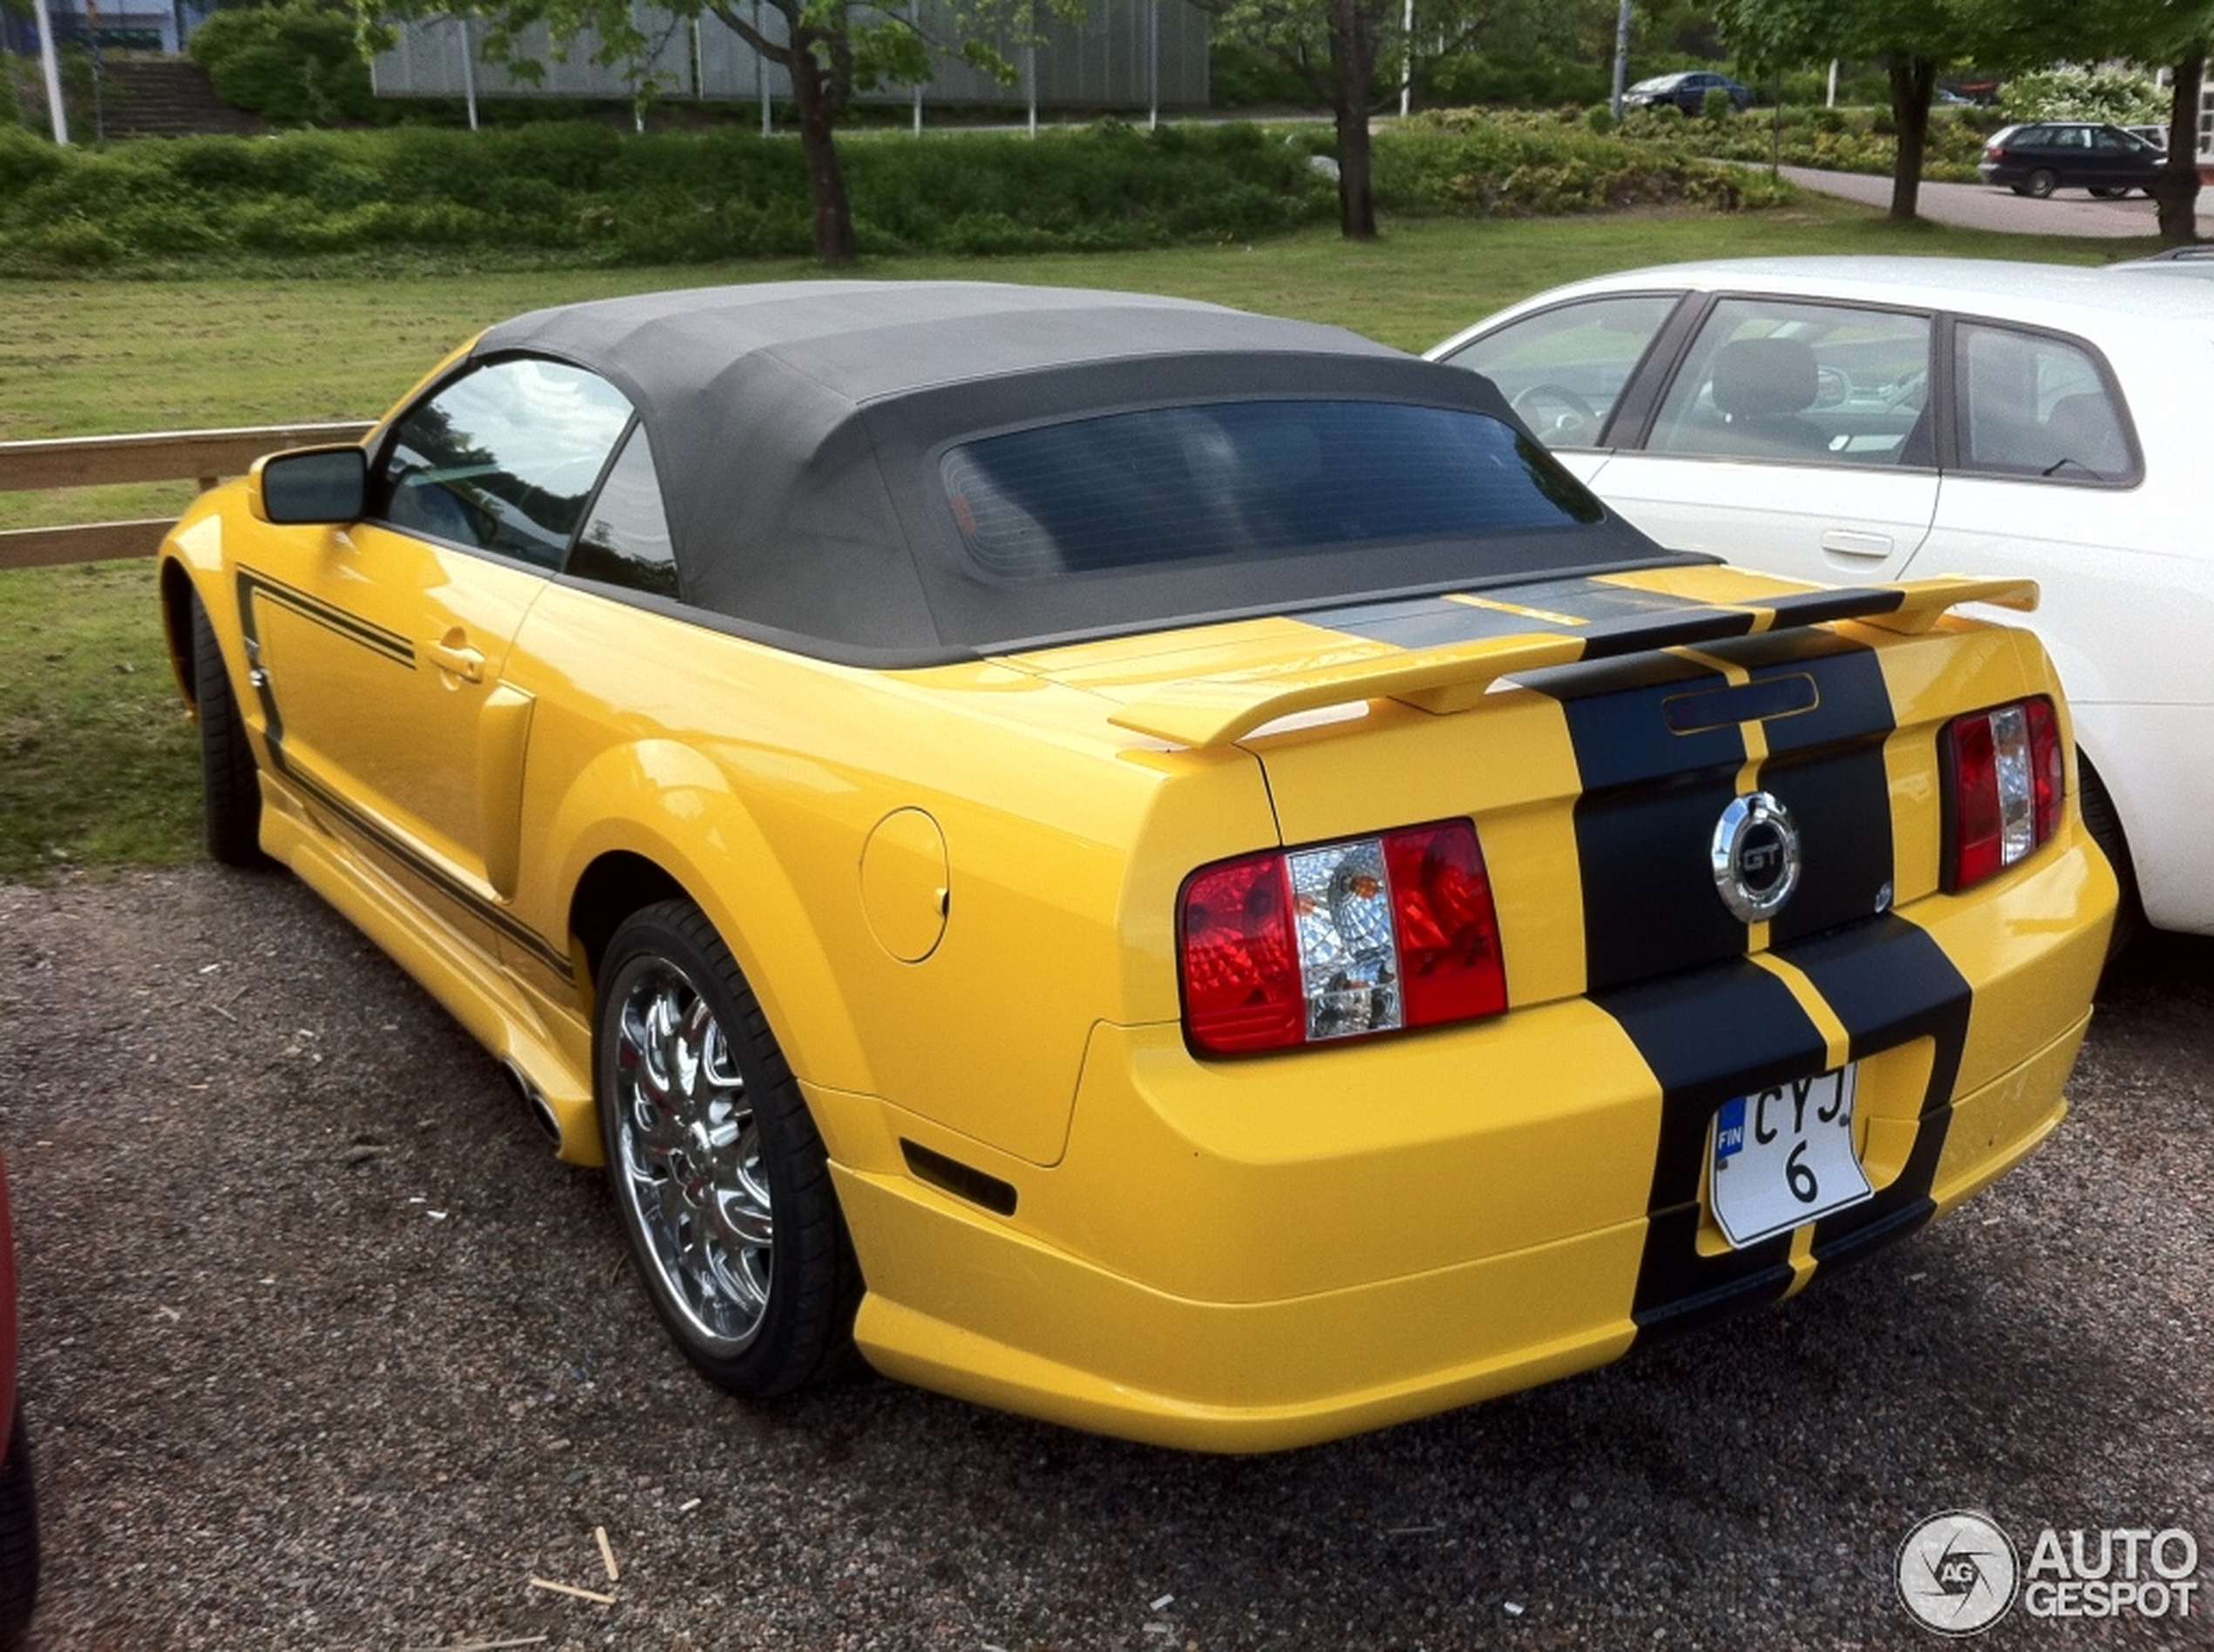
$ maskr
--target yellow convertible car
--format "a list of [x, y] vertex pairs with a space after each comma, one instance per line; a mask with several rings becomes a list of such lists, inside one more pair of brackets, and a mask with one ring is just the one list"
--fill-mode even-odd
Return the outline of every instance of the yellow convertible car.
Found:
[[605, 1165], [637, 1270], [683, 1352], [731, 1390], [766, 1397], [850, 1365], [1088, 1429], [1205, 1450], [1284, 1448], [1456, 1406], [1613, 1359], [1646, 1339], [1780, 1298], [1915, 1228], [2003, 1173], [2054, 1128], [2102, 956], [2116, 886], [2079, 821], [2068, 710], [2035, 640], [1949, 613], [1966, 601], [2027, 606], [2031, 587], [1985, 579], [1818, 589], [1659, 549], [1564, 472], [1483, 379], [1324, 328], [1160, 298], [983, 285], [836, 282], [659, 294], [545, 310], [495, 326], [441, 365], [358, 445], [285, 452], [199, 502], [166, 542], [160, 582], [171, 649], [201, 731], [212, 853], [288, 865], [390, 952], [491, 1049], [570, 1162]]

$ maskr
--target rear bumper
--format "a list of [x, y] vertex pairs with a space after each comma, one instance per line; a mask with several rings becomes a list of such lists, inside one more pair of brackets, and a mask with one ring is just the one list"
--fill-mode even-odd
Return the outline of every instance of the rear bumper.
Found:
[[[1519, 1010], [1491, 1025], [1351, 1049], [1226, 1064], [1193, 1062], [1172, 1027], [1099, 1028], [1089, 1053], [1067, 1155], [1051, 1169], [1005, 1164], [885, 1107], [869, 1131], [852, 1129], [854, 1098], [818, 1099], [849, 1122], [830, 1134], [841, 1197], [869, 1284], [856, 1334], [872, 1363], [902, 1380], [1079, 1427], [1189, 1449], [1251, 1451], [1295, 1446], [1451, 1408], [1608, 1362], [1642, 1339], [1784, 1297], [1823, 1270], [1872, 1252], [1966, 1198], [2034, 1149], [2066, 1112], [2061, 1090], [2083, 1037], [2115, 893], [2110, 874], [2080, 841], [2007, 887], [1837, 931], [1757, 965], [1740, 962], [1652, 988]], [[1731, 1251], [1705, 1210], [1706, 1124], [1723, 1098], [1849, 1059], [1861, 1063], [1860, 1144], [1876, 1199], [1745, 1251]], [[904, 1173], [902, 1139], [1004, 1176], [1016, 1207], [1003, 1217]]]

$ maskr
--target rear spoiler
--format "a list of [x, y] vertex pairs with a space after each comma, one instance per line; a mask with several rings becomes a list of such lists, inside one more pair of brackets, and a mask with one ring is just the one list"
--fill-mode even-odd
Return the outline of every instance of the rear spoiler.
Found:
[[1928, 631], [1946, 611], [1962, 603], [1982, 602], [2026, 613], [2037, 606], [2035, 581], [1949, 576], [1888, 585], [1805, 590], [1759, 604], [1691, 606], [1625, 619], [1548, 629], [1534, 618], [1531, 631], [1478, 642], [1396, 652], [1325, 666], [1280, 666], [1185, 679], [1126, 705], [1109, 718], [1116, 726], [1179, 746], [1199, 749], [1228, 745], [1276, 720], [1294, 714], [1381, 698], [1397, 699], [1438, 714], [1468, 709], [1499, 679], [1548, 668], [1851, 619], [1908, 636]]

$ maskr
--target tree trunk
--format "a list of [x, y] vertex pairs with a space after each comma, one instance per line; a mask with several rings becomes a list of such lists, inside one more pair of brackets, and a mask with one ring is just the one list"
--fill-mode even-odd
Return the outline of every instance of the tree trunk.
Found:
[[784, 22], [784, 38], [780, 42], [760, 31], [732, 5], [710, 3], [706, 9], [764, 60], [788, 69], [813, 211], [813, 239], [816, 258], [826, 266], [850, 263], [859, 256], [850, 205], [834, 133], [852, 88], [852, 51], [844, 8], [834, 9], [832, 27], [823, 28], [805, 22], [805, 0], [770, 0]]
[[848, 265], [859, 257], [850, 203], [835, 136], [837, 100], [829, 82], [830, 68], [816, 52], [816, 31], [803, 24], [794, 30], [790, 66], [795, 110], [813, 210], [814, 251], [818, 262], [827, 266]]
[[1912, 222], [1917, 220], [1919, 187], [1926, 148], [1938, 65], [1935, 60], [1895, 52], [1887, 55], [1886, 64], [1896, 138], [1896, 156], [1890, 217], [1894, 222]]
[[2169, 126], [2168, 158], [2149, 190], [2157, 206], [2159, 235], [2164, 244], [2187, 244], [2197, 240], [2197, 204], [2200, 186], [2197, 159], [2199, 112], [2207, 53], [2203, 44], [2172, 68], [2173, 91]]
[[1375, 31], [1359, 0], [1330, 0], [1330, 36], [1334, 73], [1333, 91], [1339, 163], [1338, 181], [1341, 235], [1348, 240], [1369, 241], [1378, 236], [1373, 193], [1368, 108], [1375, 47]]

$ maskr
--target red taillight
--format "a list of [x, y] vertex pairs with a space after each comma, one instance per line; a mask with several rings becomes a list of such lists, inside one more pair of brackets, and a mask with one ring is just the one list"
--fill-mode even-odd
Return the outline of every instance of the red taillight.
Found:
[[1941, 746], [1946, 770], [1947, 835], [1944, 887], [1951, 894], [1971, 887], [2022, 860], [2053, 836], [2060, 822], [2065, 792], [2065, 763], [2051, 701], [2039, 697], [1957, 718], [1946, 728]]
[[1454, 820], [1308, 848], [1256, 854], [1204, 868], [1186, 880], [1179, 910], [1179, 949], [1186, 1036], [1203, 1054], [1239, 1054], [1278, 1050], [1498, 1013], [1507, 1003], [1497, 918], [1481, 852], [1470, 821]]
[[1183, 894], [1179, 937], [1185, 1023], [1192, 1039], [1199, 1047], [1219, 1054], [1282, 1048], [1302, 1041], [1305, 1013], [1284, 857], [1273, 852], [1210, 867], [1188, 880]]

